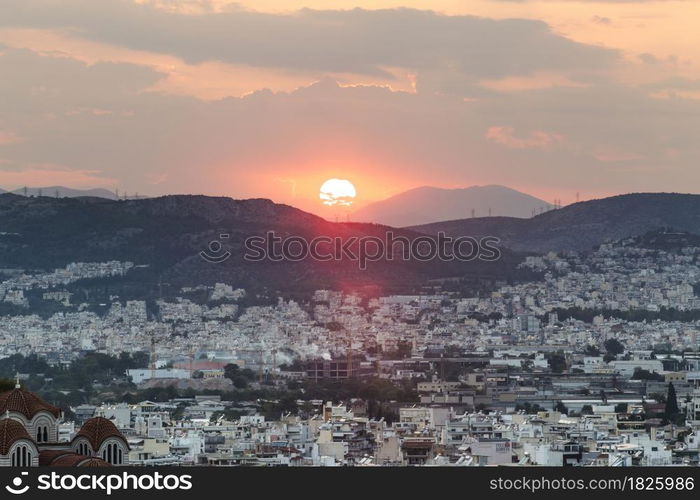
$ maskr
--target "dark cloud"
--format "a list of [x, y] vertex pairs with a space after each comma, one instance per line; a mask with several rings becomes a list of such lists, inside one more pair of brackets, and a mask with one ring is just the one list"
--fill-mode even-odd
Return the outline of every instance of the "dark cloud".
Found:
[[283, 68], [301, 71], [342, 72], [388, 76], [386, 67], [410, 68], [419, 71], [437, 71], [444, 69], [474, 78], [496, 78], [545, 70], [565, 71], [608, 68], [619, 56], [614, 50], [574, 42], [551, 31], [547, 24], [534, 20], [511, 19], [497, 20], [467, 16], [449, 16], [409, 9], [330, 11], [303, 10], [287, 14], [275, 14], [238, 10], [197, 15], [186, 15], [120, 0], [4, 0], [0, 22], [4, 26], [71, 29], [78, 36], [131, 48], [175, 55], [194, 63], [213, 60], [263, 67]]

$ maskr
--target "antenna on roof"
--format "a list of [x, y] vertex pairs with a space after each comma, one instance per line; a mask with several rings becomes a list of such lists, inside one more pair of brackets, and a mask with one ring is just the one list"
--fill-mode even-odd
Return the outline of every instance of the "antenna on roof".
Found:
[[16, 372], [15, 382], [15, 388], [18, 389], [20, 388], [20, 377], [19, 372]]

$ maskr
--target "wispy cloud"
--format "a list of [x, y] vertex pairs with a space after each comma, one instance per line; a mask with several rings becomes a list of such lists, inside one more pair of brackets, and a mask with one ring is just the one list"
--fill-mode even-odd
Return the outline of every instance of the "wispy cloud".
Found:
[[559, 134], [536, 130], [530, 132], [524, 136], [517, 137], [513, 128], [505, 126], [493, 126], [488, 129], [486, 133], [486, 138], [492, 141], [510, 148], [517, 149], [538, 149], [547, 150], [563, 142], [563, 137]]

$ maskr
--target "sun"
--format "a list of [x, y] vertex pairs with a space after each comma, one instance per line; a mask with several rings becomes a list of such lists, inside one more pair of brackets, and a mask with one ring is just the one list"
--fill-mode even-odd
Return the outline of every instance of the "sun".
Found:
[[351, 206], [357, 194], [354, 186], [349, 180], [332, 178], [325, 181], [322, 185], [320, 189], [319, 197], [324, 205], [331, 206]]

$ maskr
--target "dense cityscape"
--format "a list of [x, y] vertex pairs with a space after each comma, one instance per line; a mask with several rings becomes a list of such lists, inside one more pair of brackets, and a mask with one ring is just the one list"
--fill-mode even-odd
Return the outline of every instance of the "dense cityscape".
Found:
[[[15, 391], [33, 390], [49, 407], [61, 409], [50, 431], [60, 444], [75, 442], [87, 422], [108, 421], [125, 443], [119, 454], [102, 455], [112, 463], [136, 465], [357, 465], [577, 465], [581, 466], [698, 465], [700, 449], [700, 353], [699, 246], [693, 246], [685, 234], [663, 231], [600, 245], [590, 252], [562, 252], [526, 256], [520, 266], [533, 272], [535, 280], [495, 286], [492, 292], [469, 296], [443, 290], [441, 283], [431, 283], [421, 294], [369, 296], [319, 289], [304, 301], [279, 298], [265, 305], [249, 305], [246, 291], [224, 283], [183, 287], [174, 299], [126, 300], [114, 294], [109, 303], [95, 303], [68, 288], [82, 280], [109, 279], [136, 271], [138, 262], [75, 263], [49, 273], [31, 273], [21, 269], [3, 269], [0, 297], [14, 312], [2, 317], [0, 374]], [[59, 311], [42, 315], [31, 312], [29, 296], [60, 305]]]

